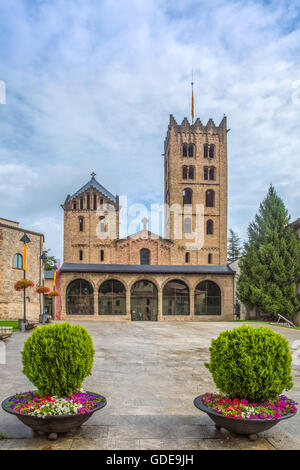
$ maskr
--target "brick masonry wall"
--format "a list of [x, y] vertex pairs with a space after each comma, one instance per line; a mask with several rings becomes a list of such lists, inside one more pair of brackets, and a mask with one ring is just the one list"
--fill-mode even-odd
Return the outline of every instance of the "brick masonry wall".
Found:
[[[14, 283], [23, 278], [23, 270], [14, 268], [14, 255], [17, 253], [23, 254], [23, 243], [19, 241], [25, 231], [7, 226], [0, 226], [0, 318], [17, 319], [23, 317], [23, 291], [18, 292], [14, 290]], [[28, 318], [38, 318], [40, 311], [40, 302], [39, 295], [35, 290], [40, 278], [40, 242], [43, 250], [43, 235], [31, 233], [26, 231], [31, 241], [27, 247], [27, 269], [26, 278], [31, 280], [35, 283], [35, 287], [26, 289], [26, 295], [30, 300], [26, 302], [27, 314]]]

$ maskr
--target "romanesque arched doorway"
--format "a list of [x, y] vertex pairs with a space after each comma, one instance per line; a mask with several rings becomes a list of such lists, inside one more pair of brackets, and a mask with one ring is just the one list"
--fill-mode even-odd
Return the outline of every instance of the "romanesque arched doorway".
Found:
[[156, 286], [150, 281], [146, 280], [142, 280], [134, 283], [131, 289], [131, 320], [152, 321], [157, 321], [158, 305], [158, 295]]

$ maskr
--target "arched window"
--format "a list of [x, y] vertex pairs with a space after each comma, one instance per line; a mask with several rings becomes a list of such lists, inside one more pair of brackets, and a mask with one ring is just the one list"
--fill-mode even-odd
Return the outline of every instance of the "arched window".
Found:
[[182, 177], [183, 179], [187, 179], [187, 166], [183, 166], [182, 169]]
[[14, 255], [14, 268], [21, 269], [23, 269], [23, 256], [20, 254], [18, 253]]
[[105, 218], [106, 217], [102, 216], [100, 218], [100, 230], [101, 232], [105, 232]]
[[163, 315], [189, 315], [190, 311], [189, 300], [189, 288], [184, 282], [180, 280], [175, 279], [168, 282], [163, 289]]
[[95, 211], [97, 208], [97, 196], [95, 193], [93, 196], [93, 207]]
[[68, 315], [93, 315], [94, 311], [94, 303], [93, 288], [91, 284], [87, 281], [83, 279], [78, 279], [71, 282], [68, 286], [66, 290], [66, 310]]
[[212, 143], [209, 147], [209, 158], [214, 158], [215, 154], [215, 145], [213, 144]]
[[188, 145], [187, 143], [183, 143], [182, 146], [182, 155], [183, 157], [187, 157], [188, 155]]
[[186, 253], [185, 254], [185, 262], [188, 263], [190, 262], [190, 253], [188, 252]]
[[188, 169], [188, 178], [190, 179], [194, 179], [194, 172], [195, 174], [194, 166], [189, 166]]
[[207, 190], [206, 193], [206, 207], [214, 207], [215, 203], [215, 195], [214, 190]]
[[195, 153], [195, 148], [194, 144], [189, 144], [188, 149], [188, 156], [190, 157], [194, 157]]
[[212, 264], [213, 259], [212, 258], [212, 254], [210, 254], [212, 253], [208, 254], [208, 264]]
[[77, 204], [75, 201], [73, 204], [73, 210], [76, 210], [77, 208]]
[[81, 196], [80, 201], [80, 208], [82, 211], [83, 207], [83, 199]]
[[118, 280], [111, 279], [102, 283], [99, 288], [98, 295], [98, 299], [99, 315], [126, 315], [126, 290], [124, 285]]
[[150, 253], [149, 249], [144, 248], [140, 250], [140, 264], [143, 265], [149, 265], [150, 263]]
[[79, 250], [79, 260], [82, 261], [83, 259], [83, 251], [81, 250]]
[[206, 280], [198, 284], [195, 290], [195, 315], [221, 315], [221, 291], [219, 287], [215, 282]]
[[131, 289], [131, 320], [153, 321], [157, 321], [158, 303], [158, 294], [156, 286], [150, 281], [146, 280], [142, 280], [135, 282]]
[[215, 180], [215, 167], [211, 166], [210, 168], [209, 166], [209, 180]]
[[100, 198], [100, 205], [102, 208], [103, 204], [103, 198]]
[[100, 251], [100, 260], [101, 262], [104, 261], [104, 251], [102, 248]]
[[183, 194], [183, 205], [187, 205], [192, 204], [192, 190], [190, 189], [184, 189]]
[[81, 233], [84, 229], [84, 219], [83, 217], [79, 217], [79, 231], [81, 231]]
[[213, 220], [209, 219], [207, 222], [206, 227], [206, 234], [211, 235], [213, 234], [214, 229], [214, 225]]
[[189, 217], [185, 217], [184, 220], [184, 233], [192, 233], [192, 219]]
[[87, 198], [87, 208], [89, 211], [90, 207], [90, 196], [88, 193]]
[[208, 144], [204, 144], [204, 148], [203, 146], [204, 152], [204, 158], [208, 158], [209, 152], [209, 146]]

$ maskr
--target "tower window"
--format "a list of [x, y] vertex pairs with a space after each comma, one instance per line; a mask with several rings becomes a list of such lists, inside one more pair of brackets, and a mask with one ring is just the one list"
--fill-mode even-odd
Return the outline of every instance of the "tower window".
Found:
[[214, 168], [213, 166], [209, 168], [209, 179], [211, 180], [215, 180], [215, 166]]
[[188, 173], [189, 179], [194, 179], [194, 166], [189, 166], [188, 168], [189, 172]]
[[183, 179], [187, 179], [187, 166], [183, 166], [182, 169], [182, 177]]
[[100, 251], [100, 261], [104, 261], [104, 251], [102, 248]]
[[87, 208], [89, 211], [90, 207], [90, 195], [87, 195]]
[[190, 189], [185, 189], [183, 192], [183, 205], [188, 205], [192, 204], [192, 190]]
[[100, 205], [102, 208], [103, 204], [103, 198], [100, 198]]
[[97, 195], [95, 194], [93, 195], [93, 199], [94, 205], [93, 203], [94, 207], [94, 210], [98, 209], [97, 208]]
[[209, 148], [209, 158], [214, 158], [215, 154], [215, 145], [213, 144], [211, 144]]
[[82, 261], [83, 259], [83, 251], [81, 250], [79, 250], [79, 260]]
[[82, 232], [84, 228], [84, 219], [83, 217], [79, 217], [79, 231], [80, 231]]
[[100, 218], [100, 230], [101, 232], [105, 232], [105, 217], [103, 216], [101, 217]]
[[77, 206], [76, 202], [74, 202], [73, 205], [73, 210], [76, 210]]
[[208, 158], [209, 152], [209, 146], [208, 144], [204, 144], [204, 158]]
[[213, 220], [208, 220], [206, 226], [206, 232], [208, 235], [212, 235], [214, 230], [214, 225]]
[[183, 143], [182, 148], [182, 155], [183, 157], [187, 157], [188, 155], [188, 145], [187, 143]]
[[81, 196], [80, 201], [80, 210], [84, 209], [83, 208], [83, 199]]
[[212, 264], [212, 254], [210, 254], [212, 253], [208, 254], [208, 264]]
[[188, 149], [188, 156], [190, 157], [194, 157], [194, 152], [195, 154], [194, 150], [195, 148], [194, 144], [189, 144]]
[[214, 207], [215, 203], [215, 192], [212, 190], [207, 190], [206, 193], [206, 207]]
[[188, 251], [185, 255], [185, 262], [188, 263], [190, 262], [190, 254]]
[[140, 250], [140, 264], [143, 265], [149, 265], [150, 263], [150, 251], [148, 249], [144, 248]]
[[190, 217], [186, 217], [184, 220], [184, 233], [192, 233], [192, 219]]

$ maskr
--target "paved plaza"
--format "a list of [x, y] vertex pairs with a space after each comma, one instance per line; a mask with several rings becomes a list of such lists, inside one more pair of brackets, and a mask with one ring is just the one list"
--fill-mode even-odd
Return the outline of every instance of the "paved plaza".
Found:
[[[254, 442], [223, 430], [216, 430], [212, 422], [206, 415], [195, 408], [193, 404], [194, 397], [204, 392], [216, 390], [209, 371], [204, 367], [204, 362], [208, 361], [210, 341], [222, 331], [236, 327], [237, 323], [208, 322], [204, 323], [184, 322], [159, 323], [155, 322], [98, 322], [75, 322], [85, 326], [93, 338], [95, 351], [93, 375], [85, 380], [83, 388], [104, 395], [108, 401], [106, 408], [97, 412], [78, 431], [60, 436], [57, 441], [49, 441], [46, 436], [35, 436], [31, 430], [13, 416], [0, 410], [0, 431], [6, 438], [0, 440], [0, 449], [59, 449], [164, 450], [184, 449], [188, 450], [221, 449], [261, 449], [265, 450], [284, 449], [300, 449], [300, 413], [290, 420], [284, 421], [262, 435]], [[6, 343], [7, 365], [0, 365], [0, 400], [16, 393], [34, 388], [22, 373], [21, 355], [24, 339], [31, 333], [16, 332]], [[300, 366], [294, 360], [293, 367], [294, 389], [287, 394], [300, 403]], [[300, 330], [271, 326], [273, 330], [281, 333], [289, 340], [291, 347], [300, 339]], [[250, 323], [254, 326], [263, 326], [258, 323]]]

